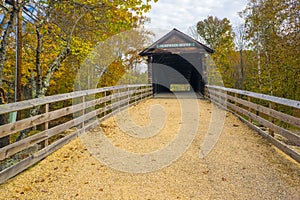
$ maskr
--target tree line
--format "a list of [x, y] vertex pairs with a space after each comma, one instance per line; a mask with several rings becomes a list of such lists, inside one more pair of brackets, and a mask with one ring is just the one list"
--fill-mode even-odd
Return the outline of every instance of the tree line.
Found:
[[[215, 52], [211, 57], [214, 63], [221, 75], [224, 86], [257, 92], [300, 101], [300, 5], [298, 0], [249, 0], [245, 9], [238, 14], [244, 19], [244, 23], [237, 27], [233, 27], [227, 18], [221, 19], [211, 16], [203, 20], [198, 22], [196, 26], [190, 29], [192, 36], [213, 48]], [[211, 72], [211, 83], [215, 83], [214, 76], [214, 72]]]
[[[0, 18], [1, 41], [0, 52], [0, 74], [1, 102], [13, 101], [16, 59], [16, 20], [21, 9], [22, 17], [22, 36], [23, 40], [21, 77], [19, 81], [21, 86], [21, 96], [22, 100], [73, 91], [75, 79], [81, 64], [99, 41], [104, 41], [119, 33], [141, 27], [148, 20], [144, 15], [151, 7], [151, 0], [143, 1], [136, 0], [128, 1], [91, 0], [87, 1], [79, 0], [66, 1], [56, 0], [39, 1], [29, 0], [6, 0], [1, 3], [0, 8], [1, 13]], [[191, 30], [194, 36], [215, 50], [212, 59], [221, 75], [225, 86], [258, 92], [293, 99], [300, 99], [300, 90], [298, 86], [300, 82], [300, 32], [300, 12], [298, 0], [249, 0], [246, 8], [238, 14], [244, 19], [244, 23], [237, 27], [233, 27], [227, 18], [221, 19], [211, 16], [200, 22]], [[131, 49], [126, 56], [121, 56], [112, 63], [105, 72], [101, 72], [104, 78], [99, 81], [99, 86], [114, 85], [129, 69], [131, 79], [138, 79], [143, 76], [146, 81], [146, 73], [138, 78], [138, 73], [134, 66], [141, 61], [137, 56], [137, 49]], [[149, 41], [150, 32], [138, 30], [134, 34], [135, 42], [139, 42], [138, 46], [142, 49]], [[212, 74], [211, 79], [212, 84], [216, 78]]]
[[[125, 31], [135, 30], [137, 37], [143, 38], [138, 45], [143, 46], [147, 39], [147, 31], [138, 31], [148, 19], [144, 15], [151, 7], [151, 2], [157, 0], [150, 0], [142, 1], [138, 0], [126, 1], [94, 0], [73, 0], [69, 1], [55, 0], [36, 1], [32, 0], [7, 0], [1, 2], [0, 9], [0, 27], [1, 35], [0, 58], [0, 83], [1, 91], [6, 92], [5, 100], [10, 102], [13, 101], [17, 44], [16, 19], [22, 21], [21, 29], [22, 39], [22, 64], [20, 68], [20, 86], [21, 100], [42, 97], [46, 95], [50, 95], [69, 92], [73, 91], [74, 80], [82, 62], [84, 61], [90, 52], [99, 42], [104, 41], [115, 35]], [[133, 58], [133, 56], [127, 56], [126, 64], [117, 59], [112, 65], [118, 65], [120, 74], [124, 72]], [[105, 79], [106, 83], [99, 83], [101, 86], [110, 84]], [[18, 19], [18, 15], [21, 11], [21, 18]], [[133, 50], [127, 53], [133, 55]]]
[[[0, 36], [1, 40], [0, 47], [0, 104], [58, 94], [72, 92], [79, 72], [88, 73], [80, 68], [90, 57], [95, 56], [92, 60], [98, 63], [88, 63], [96, 67], [88, 72], [95, 77], [101, 77], [94, 87], [100, 87], [114, 85], [119, 81], [126, 82], [126, 78], [122, 78], [126, 71], [130, 72], [127, 78], [139, 82], [148, 79], [136, 69], [135, 64], [142, 61], [136, 56], [136, 52], [142, 49], [149, 40], [150, 33], [142, 29], [144, 23], [150, 20], [144, 16], [151, 9], [151, 3], [158, 0], [129, 0], [122, 1], [100, 0], [46, 0], [42, 1], [30, 0], [6, 0], [0, 2]], [[104, 60], [106, 55], [90, 55], [93, 49], [116, 35], [130, 30], [131, 41], [127, 38], [117, 38], [114, 44], [115, 48], [99, 49], [102, 53], [110, 49], [106, 54], [114, 54], [116, 59], [104, 66], [99, 60]], [[24, 116], [33, 116], [40, 112], [39, 106], [26, 113], [18, 114], [18, 120]], [[2, 137], [0, 141], [0, 147], [9, 144], [10, 137]], [[9, 117], [3, 114], [0, 118], [0, 125], [7, 123]], [[27, 137], [29, 129], [18, 135], [18, 140]], [[88, 82], [89, 74], [85, 74], [85, 82]], [[18, 70], [17, 83], [15, 78]], [[123, 51], [126, 46], [128, 51]], [[128, 44], [120, 44], [124, 41]]]

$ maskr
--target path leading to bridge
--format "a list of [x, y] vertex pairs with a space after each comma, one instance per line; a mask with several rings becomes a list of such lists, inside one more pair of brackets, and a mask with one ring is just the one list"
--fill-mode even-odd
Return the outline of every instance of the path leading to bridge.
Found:
[[[108, 167], [94, 157], [79, 138], [51, 155], [36, 165], [0, 186], [0, 199], [295, 199], [300, 198], [300, 165], [290, 159], [264, 140], [255, 132], [250, 129], [230, 113], [226, 113], [225, 124], [221, 135], [215, 147], [208, 156], [203, 159], [199, 159], [199, 150], [209, 126], [213, 105], [203, 100], [192, 100], [197, 102], [200, 108], [200, 117], [193, 119], [191, 114], [190, 120], [198, 120], [199, 124], [196, 136], [191, 145], [181, 157], [169, 166], [153, 172], [139, 174], [123, 172]], [[129, 109], [130, 118], [137, 124], [144, 126], [150, 124], [149, 110], [155, 105], [161, 108], [150, 115], [161, 115], [162, 110], [166, 114], [162, 127], [158, 127], [158, 134], [147, 139], [139, 139], [130, 136], [117, 125], [123, 117], [111, 118], [105, 121], [99, 126], [90, 131], [85, 137], [93, 138], [102, 130], [106, 138], [110, 140], [115, 147], [137, 153], [148, 153], [165, 147], [176, 135], [182, 124], [180, 104], [177, 99], [151, 99]]]

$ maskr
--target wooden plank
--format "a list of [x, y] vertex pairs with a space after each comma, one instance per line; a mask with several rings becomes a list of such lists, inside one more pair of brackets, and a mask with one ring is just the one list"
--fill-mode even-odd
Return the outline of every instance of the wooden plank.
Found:
[[47, 147], [16, 164], [0, 172], [0, 184], [4, 182], [10, 178], [13, 177], [26, 169], [31, 166], [35, 164], [55, 151], [59, 149], [72, 140], [76, 138], [79, 133], [83, 130], [79, 130], [55, 142]]
[[49, 138], [55, 135], [59, 134], [68, 129], [78, 125], [84, 121], [89, 119], [97, 115], [96, 111], [94, 111], [87, 114], [69, 121], [60, 125], [54, 127], [50, 129], [46, 130], [14, 143], [4, 147], [0, 149], [0, 160], [6, 159], [7, 158], [25, 149]]
[[257, 93], [246, 91], [229, 88], [226, 88], [218, 86], [207, 86], [207, 88], [214, 89], [216, 89], [224, 91], [224, 92], [227, 91], [240, 94], [243, 95], [248, 96], [259, 99], [269, 101], [283, 105], [285, 105], [291, 107], [300, 109], [300, 101], [293, 100], [277, 97], [274, 96]]
[[31, 117], [23, 120], [17, 121], [17, 122], [0, 126], [0, 138], [26, 129], [37, 125], [51, 121], [56, 119], [82, 110], [85, 105], [87, 109], [98, 104], [102, 103], [106, 100], [112, 100], [112, 98], [116, 98], [125, 96], [135, 93], [132, 91], [129, 92], [123, 92], [122, 94], [118, 95], [113, 95], [98, 99], [87, 102], [74, 105], [61, 109], [43, 114]]
[[[125, 105], [118, 110], [116, 110], [106, 115], [101, 118], [100, 118], [94, 122], [93, 122], [85, 127], [84, 126], [85, 130], [87, 130], [97, 125], [106, 119], [107, 119], [113, 115], [118, 113], [119, 112], [128, 108], [135, 104], [136, 103], [130, 103], [130, 99], [131, 100], [133, 99], [130, 97], [125, 100], [124, 99], [124, 104], [125, 103], [127, 99], [128, 104]], [[104, 112], [111, 109], [108, 105], [107, 107], [96, 110], [97, 114], [97, 115], [102, 113], [100, 112]], [[147, 95], [147, 93], [143, 94], [146, 96], [148, 95], [150, 96], [146, 98], [151, 98], [153, 94], [151, 90], [150, 91]]]
[[[115, 110], [108, 114], [107, 114], [101, 118], [100, 117], [99, 122], [101, 122], [109, 118], [115, 114], [116, 114], [122, 111], [123, 110], [124, 110], [136, 104], [136, 102], [134, 102], [129, 104], [127, 105], [126, 105], [119, 110]], [[93, 122], [96, 124], [91, 125], [90, 124], [91, 128], [93, 125], [97, 124], [97, 122]], [[106, 110], [109, 110], [109, 108], [106, 108]]]
[[[233, 111], [230, 111], [232, 113], [237, 116], [241, 120], [245, 123], [252, 129], [256, 131], [265, 138], [271, 143], [278, 148], [295, 160], [300, 163], [300, 154], [295, 151], [286, 145], [267, 134], [262, 130], [258, 127], [253, 124], [242, 117]], [[211, 99], [213, 103], [214, 103], [223, 108], [229, 111], [227, 108], [217, 102], [213, 99]]]
[[[297, 127], [300, 128], [300, 118], [297, 118], [293, 116], [280, 112], [270, 108], [247, 101], [239, 98], [234, 97], [230, 95], [225, 96], [225, 94], [224, 93], [216, 92], [212, 92], [212, 95], [216, 95], [224, 97], [224, 98], [227, 97], [228, 99], [243, 105], [249, 108], [249, 109], [253, 109], [257, 111], [265, 114], [280, 120], [284, 122], [288, 123]], [[252, 97], [247, 97], [250, 98]]]
[[220, 103], [218, 100], [220, 99], [215, 99], [213, 95], [212, 97], [211, 95], [210, 100], [212, 102], [220, 108], [226, 110], [230, 112], [233, 112], [231, 111], [227, 108], [226, 103], [225, 105]]
[[258, 127], [248, 121], [240, 116], [238, 116], [240, 120], [241, 120], [245, 123], [252, 129], [256, 131], [262, 136], [275, 146], [288, 155], [292, 158], [299, 163], [300, 163], [300, 154], [295, 151], [285, 144], [277, 140], [271, 136], [267, 134], [262, 130]]
[[262, 124], [262, 125], [271, 129], [277, 133], [288, 139], [291, 142], [295, 143], [296, 145], [300, 145], [300, 136], [297, 135], [287, 130], [272, 123], [267, 120], [260, 117], [244, 109], [234, 105], [235, 104], [228, 103], [227, 105], [236, 111], [245, 115], [257, 121]]
[[[246, 110], [235, 105], [231, 103], [227, 102], [227, 106], [228, 106], [234, 110], [236, 112], [238, 112], [247, 116], [252, 119], [256, 120], [257, 121], [266, 127], [267, 127], [276, 132], [284, 137], [285, 137], [290, 141], [298, 145], [300, 145], [300, 137], [297, 135], [287, 130], [272, 123]], [[218, 103], [219, 106], [220, 104], [220, 102], [212, 94], [211, 98], [213, 101]], [[225, 108], [225, 106], [223, 105], [221, 106]]]
[[[0, 149], [0, 159], [6, 158], [20, 151], [25, 149], [46, 139], [62, 132], [69, 128], [73, 127], [87, 120], [89, 120], [105, 110], [109, 109], [108, 107], [114, 108], [119, 105], [119, 108], [115, 110], [106, 116], [104, 116], [105, 118], [123, 110], [135, 103], [130, 104], [130, 100], [138, 98], [139, 102], [147, 98], [151, 98], [152, 94], [152, 90], [151, 85], [141, 85], [138, 87], [143, 87], [147, 86], [147, 88], [139, 90], [130, 91], [122, 92], [118, 95], [106, 97], [101, 99], [94, 100], [84, 103], [74, 105], [67, 108], [62, 109], [50, 112], [53, 114], [60, 116], [67, 113], [70, 114], [75, 111], [79, 111], [84, 109], [88, 106], [93, 106], [106, 100], [111, 100], [112, 98], [123, 97], [127, 97], [127, 98], [116, 102], [112, 104], [105, 108], [100, 108], [91, 112], [84, 114], [84, 115], [57, 126], [34, 135]], [[23, 160], [15, 165], [4, 170], [0, 174], [0, 183], [12, 177], [34, 164], [48, 155], [54, 151], [60, 148], [67, 143], [89, 128], [94, 126], [98, 123], [95, 121], [76, 132], [61, 139], [57, 141], [31, 156]], [[40, 123], [48, 122], [51, 116], [47, 112], [42, 115], [36, 116], [35, 120], [41, 120], [35, 123]], [[126, 95], [136, 95], [138, 91], [139, 95], [132, 97]], [[43, 119], [43, 120], [38, 118], [48, 118], [47, 120]], [[112, 89], [117, 90], [118, 86]], [[53, 116], [54, 120], [58, 116]], [[82, 108], [83, 104], [87, 106]]]
[[270, 108], [266, 107], [241, 99], [237, 99], [234, 97], [228, 96], [228, 99], [238, 102], [238, 103], [260, 112], [285, 122], [300, 128], [300, 118], [297, 118], [293, 116], [280, 112]]
[[216, 102], [220, 105], [222, 105], [226, 110], [227, 108], [226, 109], [227, 99], [227, 95], [223, 94], [225, 95], [216, 96], [214, 92], [213, 92], [211, 93], [210, 94], [210, 99], [213, 99], [216, 104]]
[[[98, 109], [94, 111], [93, 110], [93, 115], [89, 116], [89, 118], [91, 118], [100, 114], [104, 112], [105, 113], [106, 111], [113, 110], [113, 109], [118, 107], [118, 106], [123, 104], [123, 106], [121, 106], [126, 108], [128, 107], [127, 104], [128, 106], [127, 101], [128, 103], [130, 98], [126, 98], [128, 99], [125, 99], [119, 102], [116, 102], [107, 106], [103, 108]], [[117, 110], [116, 110], [111, 113], [115, 113], [119, 111]], [[106, 115], [105, 116], [112, 114], [110, 113]], [[121, 107], [120, 109], [122, 109]]]
[[[83, 109], [81, 111], [81, 116], [84, 116], [86, 111], [86, 105], [85, 100], [86, 102], [85, 98], [86, 100], [86, 96], [82, 96], [81, 99], [81, 101], [83, 105]], [[80, 127], [83, 128], [85, 124], [85, 123], [84, 119], [81, 123]]]
[[226, 93], [218, 91], [210, 91], [210, 95], [215, 95], [213, 96], [220, 97], [226, 99], [229, 97], [227, 96], [231, 96]]
[[109, 109], [113, 110], [117, 108], [121, 105], [127, 103], [129, 100], [129, 98], [119, 101], [116, 102], [110, 105], [109, 104]]
[[98, 94], [96, 93], [101, 93], [106, 91], [110, 91], [119, 89], [130, 88], [136, 88], [150, 86], [152, 85], [148, 84], [139, 84], [137, 85], [127, 85], [108, 87], [95, 89], [91, 90], [79, 91], [70, 93], [51, 96], [40, 98], [23, 101], [19, 102], [1, 105], [0, 106], [0, 114], [3, 114], [21, 110], [34, 108], [34, 107], [43, 105], [48, 103], [52, 103], [65, 100], [77, 98], [84, 96]]
[[0, 137], [3, 137], [7, 135], [13, 134], [15, 133], [26, 129], [43, 123], [48, 122], [73, 113], [82, 110], [82, 104], [76, 104], [78, 105], [71, 106], [54, 111], [39, 115], [33, 117], [18, 121], [17, 122], [0, 126]]
[[136, 90], [130, 90], [132, 91], [127, 91], [114, 94], [107, 96], [107, 100], [117, 99], [120, 98], [130, 95], [134, 94]]
[[[234, 95], [235, 99], [239, 99], [238, 96], [238, 94], [236, 93], [234, 93], [235, 97]], [[236, 101], [235, 100], [235, 105], [238, 106], [238, 102]]]

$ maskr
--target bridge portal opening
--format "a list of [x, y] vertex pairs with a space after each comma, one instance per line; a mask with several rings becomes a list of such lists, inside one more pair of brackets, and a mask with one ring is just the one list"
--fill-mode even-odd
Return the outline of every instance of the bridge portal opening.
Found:
[[213, 50], [176, 29], [174, 29], [163, 37], [140, 53], [141, 56], [148, 56], [148, 77], [149, 83], [153, 84], [153, 94], [177, 92], [194, 92], [204, 94], [204, 87], [207, 82], [206, 55], [215, 52]]

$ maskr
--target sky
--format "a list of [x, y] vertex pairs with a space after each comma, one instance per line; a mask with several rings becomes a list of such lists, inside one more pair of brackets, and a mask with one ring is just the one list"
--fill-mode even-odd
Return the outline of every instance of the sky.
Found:
[[245, 8], [247, 4], [247, 0], [158, 0], [158, 2], [152, 4], [152, 8], [147, 15], [151, 20], [151, 24], [146, 24], [146, 28], [151, 30], [155, 33], [157, 38], [158, 38], [175, 28], [189, 35], [188, 29], [199, 21], [205, 19], [209, 16], [215, 16], [222, 19], [226, 17], [230, 20], [233, 26], [237, 26], [243, 22], [237, 13], [241, 11]]

